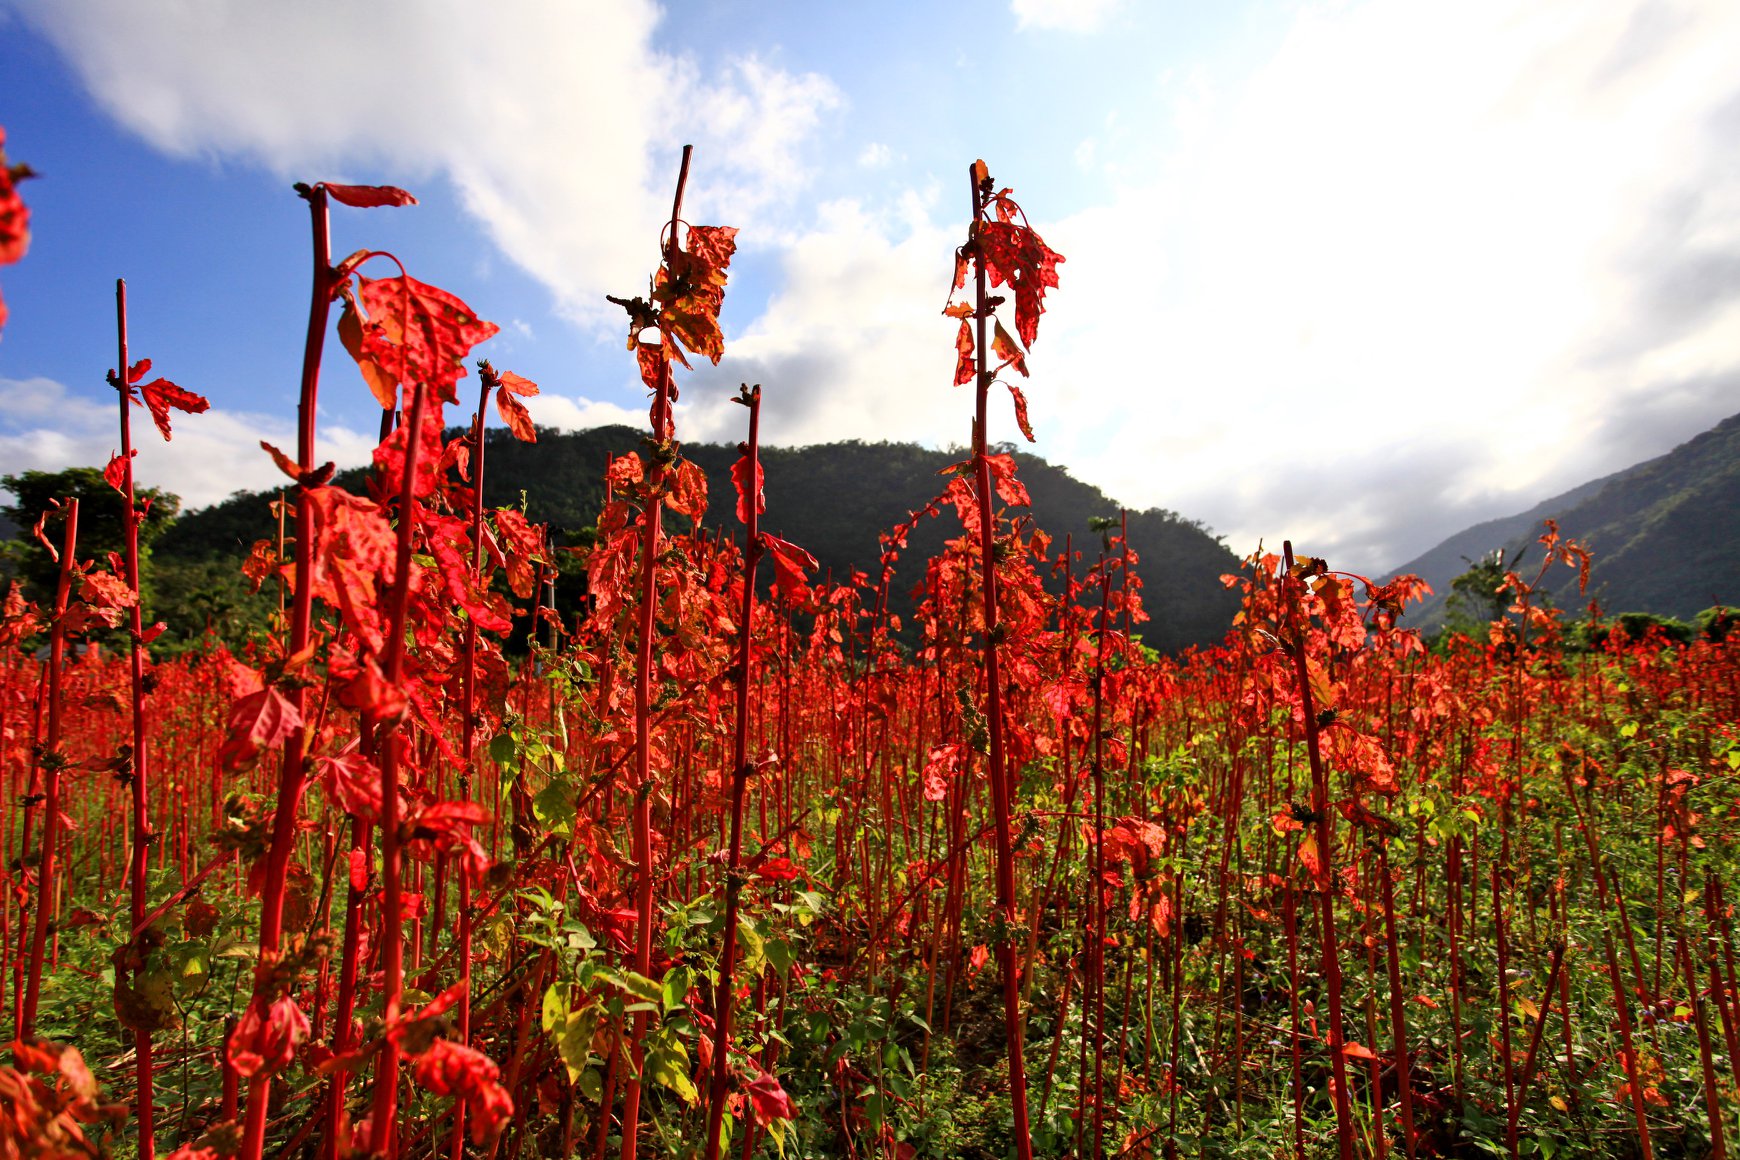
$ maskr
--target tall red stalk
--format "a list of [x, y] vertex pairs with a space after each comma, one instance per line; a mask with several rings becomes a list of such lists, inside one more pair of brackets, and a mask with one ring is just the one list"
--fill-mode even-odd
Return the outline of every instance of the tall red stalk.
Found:
[[[118, 390], [123, 494], [126, 506], [123, 518], [125, 581], [133, 596], [129, 617], [132, 742], [131, 776], [132, 846], [129, 874], [130, 892], [130, 929], [141, 927], [147, 910], [147, 874], [153, 834], [150, 829], [148, 793], [148, 763], [144, 676], [145, 649], [140, 590], [139, 541], [140, 514], [136, 504], [130, 419], [132, 397], [129, 388], [126, 289], [125, 281], [117, 278], [116, 293], [118, 351]], [[138, 1144], [140, 1156], [154, 1156], [153, 1060], [151, 1032], [143, 1028], [134, 1031]]]
[[[989, 749], [988, 776], [992, 791], [996, 853], [996, 950], [1002, 981], [1014, 1139], [1018, 1160], [1032, 1160], [1024, 1058], [1024, 1030], [1020, 1004], [1020, 980], [1013, 939], [1016, 928], [1011, 789], [1007, 775], [996, 575], [996, 546], [991, 473], [986, 438], [988, 392], [994, 376], [988, 366], [990, 305], [988, 299], [986, 262], [981, 254], [975, 262], [975, 321], [976, 333], [975, 416], [972, 433], [972, 460], [977, 498], [980, 575], [985, 633], [983, 656]], [[978, 236], [994, 186], [988, 175], [981, 181], [982, 162], [969, 167], [974, 238]]]
[[[383, 1020], [388, 1029], [396, 1026], [401, 1013], [404, 950], [403, 895], [401, 877], [399, 768], [404, 758], [406, 727], [403, 723], [385, 736], [380, 747], [382, 888], [381, 923], [383, 962]], [[404, 687], [404, 644], [409, 601], [413, 541], [417, 524], [416, 475], [421, 448], [427, 385], [417, 382], [409, 415], [398, 519], [395, 572], [385, 629], [386, 651], [385, 679], [394, 688]], [[397, 1037], [387, 1035], [378, 1059], [372, 1097], [370, 1151], [391, 1160], [396, 1154], [396, 1110], [397, 1084], [402, 1052]]]
[[[260, 969], [256, 973], [252, 1002], [264, 1008], [273, 999], [272, 967], [281, 953], [287, 872], [295, 841], [302, 794], [306, 784], [305, 731], [294, 730], [284, 745], [262, 894], [259, 931]], [[331, 262], [327, 190], [319, 184], [297, 190], [309, 202], [313, 247], [312, 285], [301, 375], [298, 414], [297, 467], [305, 478], [314, 475], [316, 411], [321, 356], [335, 287]], [[286, 657], [301, 655], [309, 645], [312, 629], [314, 515], [307, 482], [295, 486], [295, 546], [290, 637], [285, 650]], [[261, 1160], [272, 1075], [261, 1073], [250, 1078], [240, 1160]], [[306, 720], [307, 688], [299, 684], [288, 693], [298, 715]]]
[[65, 658], [65, 632], [63, 622], [70, 594], [77, 542], [78, 499], [67, 500], [50, 643], [47, 678], [47, 721], [39, 763], [42, 772], [45, 810], [44, 827], [37, 874], [38, 893], [24, 989], [17, 1020], [17, 1038], [28, 1042], [33, 1036], [47, 934], [54, 910], [57, 873], [56, 852], [60, 837], [60, 773], [67, 761], [60, 750], [63, 710], [63, 673]]
[[1286, 647], [1292, 661], [1302, 708], [1308, 760], [1311, 769], [1313, 829], [1319, 865], [1315, 876], [1320, 905], [1321, 965], [1329, 1004], [1328, 1039], [1340, 1160], [1352, 1160], [1354, 1152], [1354, 1129], [1348, 1086], [1343, 1019], [1342, 981], [1336, 935], [1334, 902], [1336, 886], [1332, 841], [1329, 775], [1321, 753], [1319, 721], [1312, 697], [1306, 650], [1309, 626], [1299, 609], [1291, 541], [1283, 545], [1284, 570], [1281, 581], [1285, 595], [1285, 613], [1291, 638]]
[[745, 387], [737, 400], [749, 409], [749, 432], [742, 452], [748, 463], [743, 506], [746, 522], [743, 588], [738, 625], [739, 636], [731, 792], [731, 811], [727, 863], [724, 876], [725, 919], [715, 996], [715, 1025], [712, 1075], [709, 1089], [707, 1150], [704, 1157], [718, 1157], [729, 1067], [737, 944], [737, 926], [742, 879], [741, 852], [744, 796], [751, 771], [748, 755], [752, 669], [752, 625], [755, 607], [755, 572], [763, 549], [759, 537], [759, 447], [760, 385]]
[[[656, 603], [656, 560], [660, 544], [662, 503], [658, 493], [667, 469], [661, 457], [655, 456], [649, 473], [651, 484], [647, 508], [643, 514], [642, 555], [634, 695], [635, 721], [635, 776], [632, 818], [632, 854], [636, 867], [636, 916], [635, 970], [643, 976], [650, 975], [654, 917], [654, 870], [651, 845], [651, 718], [652, 648]], [[626, 1085], [622, 1118], [622, 1160], [635, 1160], [648, 1013], [642, 1010], [635, 1015], [630, 1045], [632, 1069]], [[670, 437], [672, 377], [669, 360], [661, 354], [659, 379], [651, 414], [654, 440], [662, 445]], [[684, 147], [666, 242], [666, 259], [679, 248], [678, 232], [682, 200], [691, 162], [692, 146]]]

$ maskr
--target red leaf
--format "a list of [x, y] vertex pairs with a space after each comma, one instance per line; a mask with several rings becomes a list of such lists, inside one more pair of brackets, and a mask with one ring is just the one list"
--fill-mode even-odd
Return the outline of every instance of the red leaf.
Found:
[[361, 208], [380, 207], [398, 207], [418, 204], [417, 198], [400, 188], [391, 186], [359, 186], [322, 183], [331, 198], [345, 205]]
[[1027, 401], [1021, 389], [1012, 383], [1006, 383], [1013, 399], [1017, 423], [1025, 438], [1030, 442], [1036, 442], [1029, 418]]
[[790, 1120], [795, 1118], [796, 1108], [775, 1077], [770, 1072], [762, 1071], [757, 1077], [746, 1085], [746, 1091], [750, 1098], [753, 1117], [756, 1123], [764, 1129], [775, 1119]]
[[633, 452], [610, 459], [606, 474], [606, 482], [613, 491], [630, 487], [641, 482], [644, 477], [644, 468], [639, 455]]
[[372, 868], [368, 851], [360, 847], [355, 847], [348, 854], [349, 870], [349, 878], [352, 890], [360, 894], [367, 889]]
[[[104, 473], [104, 480], [120, 494], [126, 496], [126, 476], [127, 458], [115, 453], [105, 468]], [[138, 450], [134, 450], [130, 454], [136, 456]]]
[[534, 444], [537, 440], [537, 434], [528, 410], [509, 390], [505, 383], [496, 393], [495, 399], [499, 415], [517, 439]]
[[397, 380], [371, 358], [364, 348], [364, 322], [347, 284], [343, 289], [344, 305], [337, 328], [341, 344], [356, 362], [363, 377], [377, 403], [385, 410], [396, 410], [398, 405]]
[[745, 451], [732, 467], [732, 477], [738, 497], [736, 511], [738, 520], [745, 525], [749, 523], [751, 495], [753, 495], [754, 513], [759, 514], [765, 512], [764, 479], [765, 474], [758, 458], [755, 462], [753, 485], [749, 479], [751, 462], [749, 456]]
[[[30, 240], [28, 208], [17, 194], [14, 172], [5, 162], [3, 148], [0, 148], [0, 264], [16, 263], [26, 254]], [[0, 147], [5, 142], [0, 134]]]
[[757, 876], [767, 881], [790, 881], [798, 878], [802, 872], [787, 857], [782, 856], [765, 861], [754, 869]]
[[981, 221], [977, 228], [978, 251], [993, 286], [1008, 285], [1013, 289], [1016, 302], [1016, 326], [1023, 345], [1030, 348], [1035, 340], [1045, 289], [1058, 286], [1056, 268], [1065, 258], [1048, 247], [1036, 232], [1027, 227], [1004, 221]]
[[933, 747], [929, 752], [923, 774], [923, 796], [930, 801], [942, 801], [947, 797], [949, 779], [959, 774], [962, 745], [958, 744], [946, 744]]
[[763, 531], [760, 536], [763, 545], [772, 555], [775, 568], [775, 585], [781, 596], [789, 602], [796, 602], [808, 591], [804, 572], [813, 570], [818, 566], [816, 560], [804, 549]]
[[283, 452], [267, 441], [261, 440], [260, 447], [268, 453], [279, 470], [293, 481], [300, 481], [301, 475], [298, 465]]
[[444, 1039], [437, 1039], [414, 1060], [412, 1070], [415, 1082], [437, 1096], [456, 1096], [465, 1103], [471, 1122], [471, 1134], [475, 1143], [482, 1145], [496, 1138], [515, 1113], [511, 1094], [500, 1085], [500, 1068], [485, 1055], [469, 1047]]
[[503, 542], [502, 547], [505, 552], [505, 565], [511, 590], [519, 599], [530, 599], [535, 581], [535, 565], [545, 561], [546, 544], [543, 526], [531, 524], [520, 511], [509, 507], [495, 510], [495, 526]]
[[1369, 1060], [1378, 1060], [1378, 1055], [1370, 1049], [1357, 1042], [1346, 1042], [1343, 1047], [1344, 1054], [1350, 1058]]
[[457, 296], [403, 274], [393, 278], [374, 280], [359, 276], [360, 300], [369, 317], [362, 325], [362, 353], [402, 387], [424, 382], [445, 402], [458, 402], [454, 384], [467, 373], [464, 362], [472, 347], [498, 333], [498, 327], [481, 319]]
[[956, 342], [957, 362], [954, 379], [954, 385], [962, 385], [973, 381], [976, 373], [974, 337], [969, 322], [963, 319], [960, 324]]
[[693, 461], [683, 460], [675, 465], [670, 477], [671, 489], [666, 501], [671, 510], [699, 521], [704, 516], [708, 503], [706, 475]]
[[1002, 361], [997, 369], [1000, 370], [1004, 367], [1013, 367], [1022, 377], [1029, 377], [1029, 372], [1025, 364], [1025, 355], [1021, 348], [1007, 332], [999, 320], [993, 319], [994, 330], [992, 345], [993, 354]]
[[644, 384], [648, 390], [656, 392], [660, 387], [666, 361], [664, 349], [661, 345], [653, 343], [640, 343], [636, 345], [637, 365]]
[[139, 389], [156, 425], [167, 442], [171, 437], [169, 410], [173, 408], [191, 414], [204, 413], [209, 407], [209, 401], [202, 396], [184, 389], [164, 378], [159, 378], [143, 385]]
[[160, 621], [144, 629], [140, 638], [142, 644], [150, 644], [167, 630], [167, 625]]
[[688, 249], [672, 248], [654, 281], [653, 296], [660, 306], [659, 327], [693, 353], [698, 354], [717, 364], [723, 355], [724, 341], [718, 319], [727, 280], [726, 271], [735, 249], [735, 227], [692, 226], [688, 229]]
[[1031, 502], [1029, 494], [1016, 475], [1016, 465], [1012, 456], [1006, 454], [988, 455], [987, 460], [993, 480], [994, 489], [1001, 500], [1006, 503], [1017, 506], [1030, 506]]
[[501, 372], [498, 377], [501, 387], [515, 395], [530, 397], [540, 395], [540, 389], [537, 384], [513, 372]]
[[220, 768], [232, 772], [251, 766], [264, 750], [277, 746], [303, 724], [301, 715], [294, 703], [275, 686], [269, 685], [238, 700], [231, 709], [227, 738], [218, 755]]
[[409, 706], [404, 691], [388, 682], [373, 659], [367, 657], [352, 677], [337, 687], [337, 698], [341, 704], [360, 713], [369, 725], [395, 724], [403, 718]]
[[[439, 484], [441, 462], [443, 457], [442, 420], [439, 407], [425, 407], [418, 453], [416, 458], [413, 494], [419, 499], [431, 494]], [[374, 450], [373, 459], [397, 496], [403, 486], [406, 454], [411, 432], [407, 414], [407, 422], [401, 424]]]
[[246, 1009], [233, 1030], [227, 1048], [231, 1064], [243, 1077], [268, 1076], [283, 1070], [293, 1060], [296, 1048], [308, 1039], [311, 1028], [308, 1019], [292, 999], [282, 996], [267, 1005], [256, 997]]
[[138, 383], [152, 367], [152, 360], [146, 358], [138, 361], [129, 368], [127, 376], [127, 381], [129, 385]]
[[335, 756], [323, 756], [315, 759], [322, 783], [331, 799], [336, 802], [345, 813], [370, 822], [379, 821], [383, 789], [380, 772], [359, 752], [353, 751]]

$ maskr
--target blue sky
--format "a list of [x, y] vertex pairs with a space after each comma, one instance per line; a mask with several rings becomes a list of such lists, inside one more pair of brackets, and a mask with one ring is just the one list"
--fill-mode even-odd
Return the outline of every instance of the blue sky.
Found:
[[[652, 264], [681, 144], [697, 145], [687, 218], [743, 229], [726, 310], [727, 358], [684, 382], [680, 437], [734, 441], [742, 412], [726, 403], [740, 380], [764, 383], [768, 441], [797, 444], [847, 438], [965, 442], [971, 400], [949, 387], [953, 327], [938, 315], [966, 212], [965, 167], [982, 155], [1066, 261], [1030, 363], [1037, 450], [1132, 506], [1164, 506], [1207, 521], [1238, 551], [1285, 536], [1345, 567], [1395, 565], [1454, 530], [1659, 453], [1740, 407], [1740, 6], [1631, 0], [1195, 4], [1100, 0], [891, 5], [412, 0], [254, 5], [222, 1], [0, 0], [0, 114], [9, 153], [44, 174], [23, 189], [34, 216], [31, 254], [0, 274], [12, 318], [0, 339], [0, 470], [104, 462], [112, 446], [113, 278], [129, 279], [134, 352], [215, 405], [142, 453], [139, 474], [201, 504], [274, 479], [257, 440], [289, 441], [307, 293], [307, 216], [289, 183], [323, 179], [405, 185], [423, 204], [403, 210], [334, 210], [334, 250], [386, 249], [503, 328], [482, 353], [543, 385], [533, 416], [556, 427], [644, 421], [644, 404], [608, 293], [638, 293]], [[322, 397], [323, 457], [361, 462], [375, 421], [371, 397], [334, 343]], [[993, 416], [993, 438], [1018, 437], [1006, 405]]]

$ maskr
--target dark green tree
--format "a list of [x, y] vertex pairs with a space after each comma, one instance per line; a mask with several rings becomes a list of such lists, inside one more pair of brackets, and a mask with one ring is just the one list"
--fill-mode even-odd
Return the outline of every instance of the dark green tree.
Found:
[[1451, 582], [1451, 593], [1446, 604], [1446, 632], [1484, 638], [1491, 622], [1504, 619], [1514, 598], [1508, 590], [1500, 592], [1507, 572], [1520, 562], [1522, 553], [1507, 567], [1504, 548], [1485, 553], [1479, 560], [1462, 559], [1471, 566]]
[[[49, 553], [36, 539], [33, 532], [40, 518], [60, 500], [79, 499], [78, 558], [103, 560], [109, 552], [121, 553], [124, 545], [124, 499], [104, 478], [99, 468], [76, 467], [57, 471], [32, 470], [0, 476], [0, 487], [12, 495], [12, 502], [0, 506], [0, 512], [17, 527], [8, 552], [9, 571], [25, 584], [27, 597], [45, 605], [52, 602], [58, 567]], [[180, 497], [157, 488], [141, 488], [136, 490], [141, 505], [148, 505], [140, 530], [141, 583], [149, 606], [149, 547], [174, 521], [180, 510]]]

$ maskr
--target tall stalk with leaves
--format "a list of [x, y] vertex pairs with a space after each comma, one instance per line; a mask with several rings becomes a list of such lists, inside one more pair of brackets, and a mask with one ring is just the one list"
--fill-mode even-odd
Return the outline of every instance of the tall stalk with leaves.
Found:
[[139, 383], [152, 364], [148, 359], [132, 365], [129, 360], [126, 283], [116, 280], [117, 368], [108, 378], [118, 392], [120, 453], [112, 460], [106, 475], [123, 499], [123, 580], [131, 596], [128, 619], [132, 738], [128, 751], [130, 762], [125, 772], [131, 791], [132, 840], [129, 879], [130, 916], [134, 937], [117, 962], [117, 1008], [134, 1029], [138, 1139], [141, 1154], [154, 1155], [153, 1060], [152, 1033], [160, 1017], [142, 1012], [129, 1020], [127, 1013], [139, 1010], [128, 998], [126, 977], [144, 972], [151, 947], [141, 940], [146, 917], [151, 846], [158, 836], [151, 831], [146, 672], [146, 646], [160, 628], [147, 635], [142, 618], [139, 529], [146, 515], [137, 504], [134, 486], [131, 406], [146, 405], [165, 440], [170, 438], [169, 410], [201, 413], [209, 407], [207, 400], [162, 378]]
[[[1014, 1132], [1018, 1157], [1028, 1160], [1032, 1152], [1023, 1050], [1024, 1022], [1020, 1006], [1021, 984], [1015, 941], [1022, 924], [1017, 916], [1013, 839], [1013, 790], [1007, 760], [1001, 649], [1005, 635], [999, 619], [997, 566], [999, 549], [994, 509], [993, 466], [987, 443], [988, 395], [999, 372], [1009, 367], [1026, 376], [1025, 351], [1035, 340], [1046, 289], [1058, 286], [1056, 267], [1064, 258], [1044, 244], [1006, 188], [998, 191], [982, 159], [969, 168], [972, 216], [968, 241], [957, 251], [953, 291], [962, 290], [969, 266], [973, 273], [973, 302], [948, 305], [943, 313], [958, 320], [956, 384], [974, 384], [971, 469], [975, 502], [983, 642], [984, 711], [988, 735], [987, 773], [992, 795], [996, 857], [996, 953], [1002, 981]], [[1003, 299], [990, 295], [990, 287], [1006, 285], [1014, 295], [1018, 345], [994, 314]], [[1024, 393], [1008, 382], [1022, 434], [1032, 440]]]
[[[610, 298], [629, 314], [628, 348], [636, 354], [642, 380], [652, 394], [648, 466], [623, 464], [616, 484], [644, 484], [638, 537], [620, 535], [595, 553], [590, 564], [595, 575], [638, 538], [640, 559], [635, 649], [632, 856], [635, 866], [635, 913], [634, 970], [643, 977], [651, 975], [658, 868], [654, 862], [651, 816], [655, 764], [652, 714], [655, 628], [658, 610], [658, 559], [662, 547], [662, 509], [674, 498], [676, 508], [692, 514], [705, 507], [705, 479], [693, 464], [683, 461], [675, 437], [672, 408], [677, 396], [671, 364], [687, 365], [684, 348], [717, 364], [725, 347], [718, 317], [737, 230], [730, 227], [686, 226], [680, 214], [693, 151], [685, 145], [659, 267], [646, 298]], [[636, 1154], [648, 1013], [636, 1012], [630, 1044], [631, 1062], [622, 1117], [622, 1157], [631, 1160]], [[667, 768], [669, 759], [662, 752], [657, 766]]]

